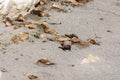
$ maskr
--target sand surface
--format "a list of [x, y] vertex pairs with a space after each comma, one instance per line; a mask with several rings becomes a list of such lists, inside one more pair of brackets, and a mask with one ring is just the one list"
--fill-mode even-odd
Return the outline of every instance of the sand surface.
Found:
[[[1, 41], [0, 48], [0, 69], [2, 73], [2, 76], [0, 80], [29, 80], [28, 78], [24, 76], [24, 73], [32, 73], [37, 75], [40, 79], [41, 80], [120, 80], [120, 5], [117, 0], [95, 0], [91, 2], [82, 7], [75, 7], [77, 8], [70, 7], [70, 10], [66, 13], [54, 11], [50, 11], [51, 17], [49, 18], [43, 18], [39, 20], [35, 21], [31, 20], [33, 19], [27, 19], [30, 21], [35, 22], [39, 23], [43, 21], [61, 23], [60, 25], [49, 25], [49, 26], [57, 31], [61, 34], [69, 34], [73, 33], [83, 40], [87, 40], [89, 37], [93, 38], [99, 42], [100, 42], [100, 45], [94, 45], [90, 44], [89, 47], [83, 48], [81, 48], [77, 46], [72, 46], [72, 50], [70, 51], [62, 51], [64, 50], [57, 48], [61, 45], [60, 44], [55, 42], [47, 41], [43, 43], [41, 39], [35, 39], [34, 43], [27, 41], [18, 43], [17, 45], [11, 42], [11, 36], [21, 31], [26, 31], [26, 29], [22, 28], [15, 30], [14, 31], [12, 27], [5, 27], [5, 24], [2, 22], [0, 22], [0, 43]], [[42, 65], [36, 65], [35, 63], [39, 58], [45, 57], [57, 64], [55, 65], [48, 65], [50, 66]], [[81, 64], [82, 60], [89, 55], [89, 54], [100, 57], [98, 61], [93, 63]], [[99, 19], [103, 18], [103, 20]]]

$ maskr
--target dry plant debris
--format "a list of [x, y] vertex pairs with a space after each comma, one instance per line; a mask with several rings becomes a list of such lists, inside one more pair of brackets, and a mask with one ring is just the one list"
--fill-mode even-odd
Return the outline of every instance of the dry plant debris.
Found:
[[95, 45], [101, 45], [93, 39], [91, 38], [90, 38], [86, 40], [88, 41], [88, 42]]
[[40, 5], [42, 5], [47, 4], [47, 0], [40, 0]]
[[61, 45], [61, 47], [58, 47], [65, 51], [67, 50], [71, 51], [71, 42], [69, 41], [65, 41], [60, 43]]
[[36, 15], [40, 17], [50, 17], [50, 16], [47, 12], [39, 10], [33, 10], [32, 9], [31, 14]]
[[19, 28], [20, 28], [20, 26], [16, 24], [14, 25], [13, 26], [14, 31], [15, 30]]
[[21, 32], [19, 35], [21, 41], [24, 41], [28, 39], [29, 37], [29, 33], [27, 32]]
[[30, 29], [34, 29], [38, 28], [38, 24], [33, 23], [29, 22], [25, 23], [24, 22], [24, 26]]
[[11, 40], [16, 44], [18, 44], [20, 40], [19, 36], [15, 35], [14, 35]]
[[24, 74], [24, 75], [31, 80], [38, 80], [38, 76], [34, 75], [36, 74], [29, 73], [28, 73]]
[[91, 63], [96, 62], [100, 59], [99, 58], [98, 56], [94, 56], [90, 54], [91, 55], [89, 55], [85, 58], [83, 59], [81, 64], [87, 63]]
[[54, 37], [49, 39], [51, 41], [59, 42], [61, 45], [61, 47], [58, 47], [65, 51], [66, 50], [67, 50], [71, 51], [71, 47], [73, 44], [77, 44], [84, 47], [86, 46], [86, 48], [88, 44], [86, 44], [88, 43], [78, 38], [79, 37], [74, 34], [66, 34], [64, 35], [58, 35]]
[[57, 35], [59, 33], [57, 32], [53, 29], [49, 28], [45, 28], [44, 31], [45, 33]]
[[23, 15], [22, 14], [18, 15], [18, 16], [15, 20], [15, 21], [24, 22], [25, 22], [25, 19]]
[[39, 61], [38, 59], [36, 63], [38, 64], [41, 63], [47, 65], [54, 65], [56, 64], [52, 62], [46, 58], [40, 58]]
[[4, 22], [7, 27], [10, 26], [12, 26], [13, 25], [12, 20], [8, 17], [6, 18], [5, 18]]
[[60, 11], [64, 11], [64, 9], [59, 5], [53, 4], [51, 8], [52, 9], [56, 9]]

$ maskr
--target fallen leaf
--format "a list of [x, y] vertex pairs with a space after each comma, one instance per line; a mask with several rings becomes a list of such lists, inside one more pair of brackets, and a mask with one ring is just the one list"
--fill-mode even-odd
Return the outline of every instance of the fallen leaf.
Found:
[[57, 35], [59, 33], [57, 32], [53, 29], [49, 28], [45, 28], [44, 31], [46, 33]]
[[58, 2], [61, 0], [52, 0], [50, 1]]
[[84, 4], [91, 1], [92, 0], [76, 0], [77, 2], [84, 3]]
[[88, 41], [88, 42], [95, 45], [101, 45], [94, 40], [95, 39], [90, 38], [86, 40]]
[[30, 29], [35, 29], [39, 26], [38, 25], [30, 22], [26, 23], [25, 22], [24, 26]]
[[64, 11], [64, 10], [61, 6], [54, 4], [53, 4], [51, 8], [52, 9], [56, 9], [60, 11]]
[[32, 9], [31, 14], [36, 15], [40, 17], [50, 17], [50, 15], [46, 12], [39, 10], [33, 10]]
[[47, 0], [40, 0], [40, 4], [43, 5], [47, 3]]
[[42, 58], [38, 60], [37, 63], [37, 64], [41, 63], [47, 65], [52, 65], [56, 64], [50, 61], [46, 58]]
[[35, 75], [31, 73], [26, 73], [28, 74], [23, 74], [31, 80], [38, 80], [38, 76]]
[[76, 0], [66, 0], [70, 3], [71, 3], [72, 6], [80, 6], [80, 2], [79, 4]]
[[99, 58], [98, 56], [94, 56], [90, 54], [91, 55], [89, 55], [85, 58], [83, 59], [81, 64], [87, 63], [91, 63], [96, 62], [100, 59]]
[[74, 37], [71, 39], [72, 44], [73, 43], [77, 43], [83, 46], [87, 43], [86, 42], [81, 40], [81, 39]]
[[55, 37], [54, 37], [49, 40], [54, 41], [62, 42], [65, 41], [70, 41], [70, 38], [66, 36], [62, 35], [60, 35]]
[[49, 16], [51, 15], [46, 12], [42, 12], [41, 15], [42, 13], [42, 17], [51, 17]]
[[24, 22], [25, 22], [25, 19], [23, 15], [22, 14], [18, 15], [18, 16], [15, 20], [15, 21]]
[[19, 36], [15, 35], [14, 35], [11, 40], [16, 44], [18, 44], [20, 40]]
[[65, 42], [60, 42], [61, 46], [62, 47], [58, 47], [65, 51], [66, 50], [72, 51], [71, 50], [71, 45], [70, 41], [63, 41]]
[[12, 20], [11, 21], [9, 17], [8, 17], [6, 18], [5, 18], [4, 22], [7, 27], [10, 26], [12, 26], [13, 25]]
[[19, 28], [20, 28], [20, 26], [16, 24], [14, 25], [13, 26], [14, 31], [15, 30]]
[[43, 28], [43, 29], [48, 28], [47, 25], [48, 27], [48, 23], [46, 22], [42, 22], [41, 25]]
[[23, 41], [27, 40], [29, 37], [29, 33], [27, 32], [21, 32], [19, 35], [20, 40]]
[[70, 38], [75, 38], [73, 37], [78, 38], [78, 36], [74, 34], [66, 34], [64, 35]]

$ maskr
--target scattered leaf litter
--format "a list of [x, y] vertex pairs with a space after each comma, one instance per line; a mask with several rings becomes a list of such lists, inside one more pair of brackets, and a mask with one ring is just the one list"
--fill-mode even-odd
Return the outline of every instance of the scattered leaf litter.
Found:
[[4, 22], [6, 26], [6, 27], [11, 26], [13, 25], [12, 20], [8, 17], [6, 18], [5, 18]]
[[93, 39], [91, 38], [90, 38], [86, 40], [88, 41], [88, 42], [94, 45], [101, 45]]
[[15, 21], [24, 22], [25, 22], [25, 19], [23, 15], [22, 14], [18, 15], [18, 16], [15, 20]]
[[54, 65], [56, 64], [52, 62], [46, 58], [40, 58], [39, 61], [38, 59], [36, 63], [38, 64], [41, 63], [47, 65]]
[[29, 37], [29, 33], [27, 32], [21, 32], [19, 35], [21, 41], [24, 41], [28, 39]]
[[23, 24], [25, 25], [24, 26], [30, 29], [34, 29], [38, 28], [38, 25], [34, 23], [28, 22]]
[[19, 36], [18, 35], [14, 35], [11, 40], [16, 44], [18, 44], [20, 40]]
[[39, 80], [37, 75], [31, 73], [28, 73], [24, 74], [24, 75], [31, 80]]

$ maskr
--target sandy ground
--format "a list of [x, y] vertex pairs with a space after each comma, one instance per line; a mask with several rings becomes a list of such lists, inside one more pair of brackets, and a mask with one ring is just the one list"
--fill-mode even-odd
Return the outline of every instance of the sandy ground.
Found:
[[[50, 11], [51, 16], [48, 20], [48, 18], [41, 19], [38, 23], [43, 21], [46, 20], [49, 22], [63, 23], [59, 25], [50, 25], [50, 27], [54, 29], [60, 33], [61, 34], [69, 33], [73, 33], [77, 35], [83, 40], [85, 40], [90, 37], [95, 39], [100, 42], [100, 46], [94, 45], [89, 45], [91, 46], [85, 48], [81, 48], [77, 46], [72, 46], [72, 51], [64, 51], [58, 48], [60, 44], [53, 42], [48, 41], [44, 43], [43, 44], [42, 40], [36, 39], [34, 43], [28, 42], [29, 41], [21, 42], [21, 43], [17, 45], [12, 43], [10, 39], [11, 39], [11, 36], [20, 31], [24, 31], [24, 29], [13, 30], [13, 28], [9, 27], [5, 27], [4, 23], [0, 21], [0, 39], [1, 43], [0, 48], [0, 69], [2, 72], [2, 76], [0, 80], [29, 80], [28, 78], [24, 76], [24, 73], [32, 73], [37, 75], [40, 79], [41, 80], [120, 80], [120, 49], [120, 2], [116, 3], [120, 0], [95, 0], [82, 7], [70, 8], [70, 10], [66, 13], [54, 11]], [[88, 55], [91, 54], [99, 57], [100, 58], [97, 62], [93, 63], [85, 64], [81, 64], [82, 60]], [[44, 65], [36, 65], [35, 62], [40, 58], [42, 58], [45, 57], [57, 64], [55, 65], [46, 66]], [[99, 19], [103, 18], [103, 20]]]

